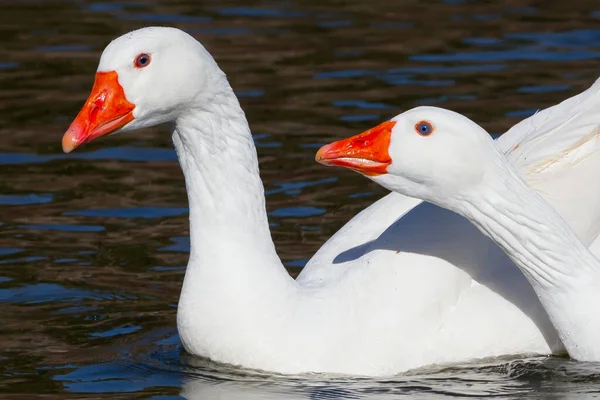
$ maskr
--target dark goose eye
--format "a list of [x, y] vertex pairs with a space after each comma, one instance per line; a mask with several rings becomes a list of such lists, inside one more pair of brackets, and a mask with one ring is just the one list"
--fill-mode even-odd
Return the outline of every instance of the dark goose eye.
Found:
[[135, 59], [134, 63], [136, 68], [143, 68], [149, 65], [151, 60], [151, 59], [150, 55], [145, 53], [140, 53]]
[[429, 121], [421, 121], [415, 125], [415, 129], [419, 134], [423, 136], [427, 136], [431, 134], [432, 133], [434, 129], [432, 125]]

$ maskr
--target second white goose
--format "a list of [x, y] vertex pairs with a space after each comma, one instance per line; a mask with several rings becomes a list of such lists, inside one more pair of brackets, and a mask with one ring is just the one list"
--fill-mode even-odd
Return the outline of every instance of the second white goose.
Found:
[[600, 261], [590, 252], [556, 210], [520, 178], [485, 130], [464, 116], [448, 110], [432, 107], [420, 107], [408, 111], [362, 134], [322, 147], [317, 154], [317, 160], [325, 164], [343, 166], [360, 172], [388, 189], [405, 195], [417, 197], [460, 214], [501, 247], [527, 278], [540, 300], [571, 357], [585, 361], [600, 361], [600, 290]]

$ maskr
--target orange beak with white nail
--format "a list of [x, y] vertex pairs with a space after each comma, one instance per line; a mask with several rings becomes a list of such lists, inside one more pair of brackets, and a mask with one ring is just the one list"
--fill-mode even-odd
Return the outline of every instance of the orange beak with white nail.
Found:
[[81, 110], [64, 135], [62, 141], [62, 148], [65, 153], [69, 153], [79, 146], [102, 136], [115, 132], [130, 122], [134, 120], [133, 112], [135, 105], [129, 102], [126, 97], [123, 88], [119, 83], [117, 71], [96, 73], [95, 81], [90, 95]]
[[315, 157], [316, 161], [322, 164], [332, 166], [342, 166], [356, 171], [368, 176], [373, 176], [382, 175], [387, 173], [387, 168], [391, 163], [391, 158], [388, 151], [391, 139], [392, 130], [396, 123], [395, 121], [387, 121], [362, 133], [352, 137], [331, 143], [320, 148]]

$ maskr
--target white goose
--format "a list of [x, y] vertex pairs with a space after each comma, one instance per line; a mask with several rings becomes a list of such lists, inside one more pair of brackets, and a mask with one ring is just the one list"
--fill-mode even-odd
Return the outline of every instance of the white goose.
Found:
[[[103, 52], [90, 96], [62, 140], [65, 152], [102, 135], [172, 122], [173, 138], [185, 179], [189, 202], [191, 252], [178, 307], [177, 326], [184, 347], [189, 353], [236, 365], [284, 373], [323, 372], [368, 375], [388, 375], [435, 363], [454, 363], [469, 359], [508, 354], [547, 354], [565, 350], [528, 282], [502, 251], [464, 219], [451, 212], [417, 200], [393, 193], [357, 215], [318, 251], [295, 281], [288, 275], [277, 255], [269, 231], [262, 183], [259, 176], [256, 152], [246, 118], [223, 72], [200, 43], [180, 30], [169, 28], [144, 28], [115, 39]], [[519, 128], [504, 139], [528, 139], [569, 122], [570, 108], [562, 108], [561, 117], [527, 133], [527, 129]], [[568, 185], [562, 181], [549, 195], [557, 194], [569, 212], [576, 194], [593, 197], [596, 193], [566, 191]], [[600, 101], [599, 96], [582, 94], [584, 105]]]
[[501, 247], [521, 270], [534, 289], [571, 357], [583, 361], [600, 361], [600, 315], [597, 309], [600, 303], [600, 261], [590, 252], [556, 210], [526, 184], [515, 171], [484, 129], [465, 117], [452, 111], [433, 107], [419, 107], [408, 111], [362, 134], [322, 147], [317, 154], [317, 160], [325, 164], [345, 166], [362, 173], [389, 190], [423, 199], [455, 212], [470, 220], [478, 229]]

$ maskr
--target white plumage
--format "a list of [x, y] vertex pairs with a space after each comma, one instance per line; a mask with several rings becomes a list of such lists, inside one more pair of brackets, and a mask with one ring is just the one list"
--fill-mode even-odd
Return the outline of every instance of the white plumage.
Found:
[[[186, 180], [190, 211], [191, 253], [179, 303], [177, 325], [184, 347], [190, 353], [226, 363], [283, 373], [324, 372], [366, 375], [388, 375], [435, 363], [455, 363], [470, 359], [508, 354], [544, 354], [564, 352], [563, 345], [528, 282], [501, 250], [463, 218], [441, 208], [393, 192], [354, 217], [315, 254], [295, 281], [288, 275], [275, 252], [268, 226], [263, 188], [259, 175], [256, 152], [245, 116], [225, 76], [201, 44], [183, 32], [172, 28], [142, 28], [115, 40], [103, 52], [99, 72], [116, 71], [128, 102], [134, 104], [133, 119], [121, 130], [131, 130], [166, 122], [174, 123], [173, 139]], [[562, 180], [559, 169], [544, 181], [544, 171], [531, 170], [531, 155], [521, 157], [515, 152], [511, 162], [528, 179], [539, 179], [539, 189], [552, 202], [565, 203], [561, 211], [570, 223], [579, 224], [579, 216], [596, 214], [598, 195], [589, 186], [571, 190], [571, 175]], [[557, 127], [571, 116], [563, 104], [533, 116], [535, 130], [525, 120], [496, 142], [507, 151], [520, 142], [523, 151], [531, 147], [533, 154], [555, 154], [562, 149], [563, 136], [551, 132], [550, 147], [533, 137], [545, 137], [546, 127], [539, 122], [545, 112]], [[596, 129], [595, 113], [583, 106], [588, 102], [599, 101], [594, 93], [579, 104], [587, 121], [581, 131]], [[139, 53], [151, 54], [151, 64], [142, 69], [134, 69], [133, 60]], [[586, 243], [593, 243], [595, 226], [577, 230], [586, 233]], [[583, 206], [575, 205], [575, 197], [590, 198]], [[570, 128], [565, 134], [576, 135]]]

